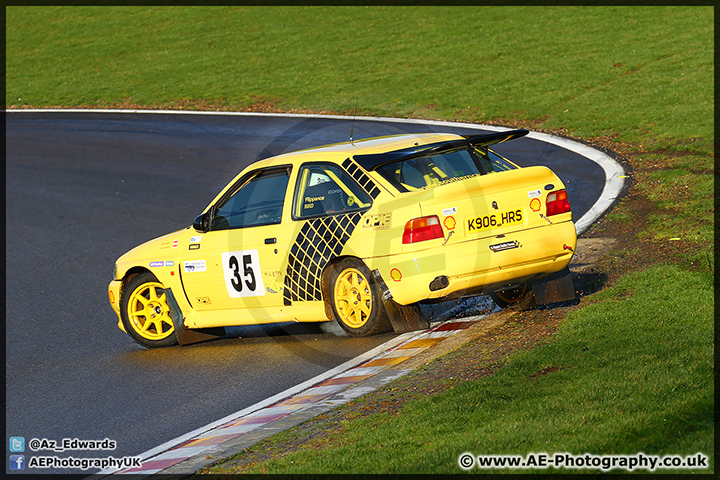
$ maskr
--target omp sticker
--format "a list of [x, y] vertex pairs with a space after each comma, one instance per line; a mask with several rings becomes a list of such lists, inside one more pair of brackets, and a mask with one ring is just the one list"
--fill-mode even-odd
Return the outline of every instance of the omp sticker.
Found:
[[203, 272], [207, 271], [206, 262], [205, 260], [194, 260], [190, 261], [183, 261], [183, 269], [185, 273], [190, 273]]
[[442, 210], [442, 212], [443, 216], [454, 215], [457, 213], [457, 207], [453, 207], [449, 208], [446, 208]]
[[190, 242], [192, 243], [196, 243], [201, 242], [202, 236], [193, 236], [190, 238]]
[[258, 250], [249, 250], [230, 252], [224, 252], [222, 255], [223, 269], [226, 286], [228, 294], [231, 298], [236, 298], [254, 296], [264, 296], [266, 292], [262, 276], [262, 271], [260, 266]]
[[532, 199], [532, 198], [536, 198], [541, 196], [543, 191], [539, 190], [528, 191], [528, 197]]

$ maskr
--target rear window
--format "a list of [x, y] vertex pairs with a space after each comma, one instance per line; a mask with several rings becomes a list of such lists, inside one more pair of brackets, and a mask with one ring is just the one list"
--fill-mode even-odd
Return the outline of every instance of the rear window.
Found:
[[417, 157], [392, 163], [380, 167], [376, 170], [401, 192], [406, 192], [431, 188], [485, 174], [517, 168], [515, 166], [493, 152], [486, 149], [475, 149], [471, 152], [465, 148], [443, 152], [439, 154]]

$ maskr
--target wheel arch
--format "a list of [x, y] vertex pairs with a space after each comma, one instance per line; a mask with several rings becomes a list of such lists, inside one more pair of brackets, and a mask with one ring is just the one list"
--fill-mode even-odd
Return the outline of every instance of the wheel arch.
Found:
[[120, 289], [120, 296], [125, 288], [130, 281], [137, 276], [144, 273], [149, 273], [155, 275], [148, 269], [139, 266], [132, 267], [127, 271], [122, 279]]

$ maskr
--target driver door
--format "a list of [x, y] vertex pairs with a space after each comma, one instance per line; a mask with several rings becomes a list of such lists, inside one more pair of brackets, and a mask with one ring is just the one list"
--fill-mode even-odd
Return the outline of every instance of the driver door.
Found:
[[276, 167], [252, 172], [242, 178], [212, 209], [210, 231], [202, 233], [191, 230], [180, 265], [182, 280], [188, 300], [196, 311], [243, 308], [263, 308], [283, 305], [282, 290], [283, 276], [291, 230], [287, 224], [283, 227], [290, 171], [289, 167]]

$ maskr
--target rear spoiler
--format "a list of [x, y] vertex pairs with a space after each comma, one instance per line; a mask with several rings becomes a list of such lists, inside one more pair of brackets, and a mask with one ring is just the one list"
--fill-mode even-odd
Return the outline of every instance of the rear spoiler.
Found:
[[354, 160], [367, 171], [375, 170], [380, 167], [387, 164], [433, 154], [439, 153], [443, 151], [466, 147], [470, 145], [477, 147], [482, 147], [507, 141], [522, 137], [529, 133], [527, 129], [508, 130], [507, 131], [465, 136], [461, 139], [456, 140], [452, 140], [411, 147], [393, 151], [376, 154], [370, 154], [354, 155]]

